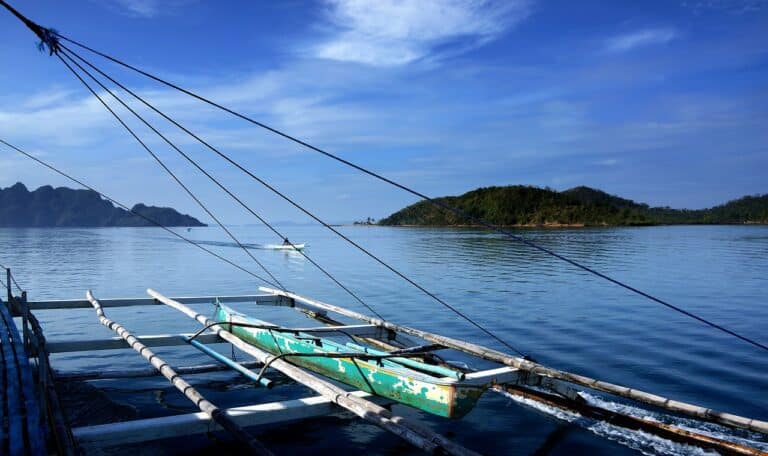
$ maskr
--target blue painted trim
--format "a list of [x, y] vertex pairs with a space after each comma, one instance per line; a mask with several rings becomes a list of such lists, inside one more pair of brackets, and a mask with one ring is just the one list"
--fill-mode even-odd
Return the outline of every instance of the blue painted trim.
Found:
[[271, 380], [265, 378], [261, 378], [255, 373], [250, 370], [245, 368], [229, 358], [222, 355], [214, 350], [199, 342], [185, 337], [185, 340], [194, 347], [218, 361], [224, 364], [248, 378], [258, 382], [266, 388], [270, 388], [273, 386]]

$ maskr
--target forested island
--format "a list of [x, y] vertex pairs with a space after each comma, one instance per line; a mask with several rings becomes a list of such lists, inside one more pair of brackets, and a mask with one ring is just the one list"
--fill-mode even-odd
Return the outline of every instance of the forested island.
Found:
[[[479, 188], [459, 196], [442, 197], [435, 200], [497, 225], [510, 226], [574, 226], [634, 226], [668, 224], [768, 224], [768, 194], [757, 196], [747, 196], [712, 208], [695, 210], [653, 207], [606, 193], [600, 190], [582, 186], [559, 192], [548, 188], [516, 185], [512, 186]], [[405, 208], [379, 221], [378, 225], [393, 226], [459, 226], [472, 225], [469, 221], [451, 212], [441, 209], [426, 201], [422, 201]]]
[[[0, 188], [0, 227], [134, 227], [157, 226], [147, 220], [121, 208], [115, 207], [112, 203], [101, 198], [99, 194], [93, 191], [59, 187], [43, 186], [31, 192], [21, 182], [4, 189]], [[172, 208], [149, 206], [137, 203], [131, 210], [165, 226], [174, 227], [192, 227], [207, 226], [195, 218], [178, 212]]]

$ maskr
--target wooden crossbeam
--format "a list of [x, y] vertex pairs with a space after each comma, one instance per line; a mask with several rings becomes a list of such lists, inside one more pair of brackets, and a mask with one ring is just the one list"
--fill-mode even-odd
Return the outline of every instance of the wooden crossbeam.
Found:
[[[211, 429], [210, 419], [204, 412], [187, 414], [75, 428], [72, 431], [79, 444], [85, 447], [114, 446], [205, 433]], [[224, 411], [235, 423], [243, 427], [272, 424], [327, 415], [341, 410], [334, 404], [322, 396], [314, 396], [299, 399], [258, 404], [228, 409]], [[350, 394], [362, 398], [366, 398], [381, 405], [387, 405], [390, 401], [358, 391]]]
[[[78, 340], [66, 341], [51, 341], [47, 342], [46, 346], [48, 353], [59, 353], [89, 351], [94, 351], [130, 348], [126, 342], [120, 337], [113, 337], [115, 338]], [[186, 345], [185, 337], [189, 337], [194, 334], [164, 334], [162, 335], [147, 335], [137, 336], [149, 346], [154, 347]], [[208, 344], [224, 342], [214, 333], [205, 333], [196, 338], [199, 342]]]
[[[216, 299], [223, 303], [253, 303], [267, 305], [277, 305], [275, 303], [286, 301], [284, 298], [268, 295], [240, 295], [236, 296], [222, 296], [182, 297], [173, 299], [186, 304], [197, 304], [212, 303]], [[73, 300], [52, 300], [30, 301], [28, 303], [30, 311], [42, 310], [59, 309], [92, 308], [88, 300], [80, 299]], [[115, 307], [123, 307], [153, 305], [161, 304], [152, 298], [117, 298], [100, 300], [104, 308]]]

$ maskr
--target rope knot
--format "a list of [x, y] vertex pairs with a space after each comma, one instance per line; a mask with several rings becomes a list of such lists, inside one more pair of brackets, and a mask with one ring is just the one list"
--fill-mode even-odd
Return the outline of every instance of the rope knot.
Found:
[[41, 39], [37, 46], [39, 51], [43, 52], [47, 49], [50, 56], [57, 54], [60, 50], [60, 44], [58, 34], [54, 28], [47, 28], [34, 24], [34, 27], [30, 26], [38, 37]]

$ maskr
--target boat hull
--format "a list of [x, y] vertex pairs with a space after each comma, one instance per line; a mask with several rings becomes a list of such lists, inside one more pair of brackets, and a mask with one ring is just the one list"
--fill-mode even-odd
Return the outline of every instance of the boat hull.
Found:
[[[292, 356], [285, 359], [291, 363], [367, 392], [399, 402], [439, 416], [450, 418], [460, 418], [471, 410], [486, 388], [473, 385], [463, 385], [450, 379], [441, 379], [407, 369], [392, 368], [392, 362], [384, 361], [380, 367], [375, 360], [367, 361], [357, 358], [333, 358]], [[291, 353], [301, 353], [305, 354], [342, 352], [347, 353], [353, 351], [332, 341], [314, 338], [306, 340], [296, 338], [293, 334], [261, 329], [234, 326], [230, 328], [225, 326], [228, 330], [246, 342], [272, 354]], [[268, 323], [242, 315], [222, 305], [218, 305], [215, 317], [217, 321], [239, 323], [264, 324]], [[319, 339], [321, 346], [317, 345]]]

